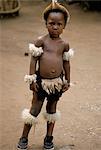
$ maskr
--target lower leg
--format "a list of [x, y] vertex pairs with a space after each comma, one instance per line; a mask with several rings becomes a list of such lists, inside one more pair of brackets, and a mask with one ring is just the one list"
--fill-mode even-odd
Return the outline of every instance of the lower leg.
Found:
[[28, 109], [24, 109], [22, 113], [22, 118], [24, 122], [24, 126], [21, 138], [20, 138], [18, 143], [17, 145], [17, 149], [22, 149], [27, 150], [28, 146], [28, 135], [32, 126], [34, 126], [34, 129], [37, 122], [37, 117], [41, 110], [43, 103], [43, 101], [38, 101], [37, 97], [36, 97], [33, 95], [32, 105], [30, 110]]
[[22, 118], [25, 124], [24, 125], [23, 132], [22, 133], [22, 137], [28, 138], [28, 135], [33, 124], [34, 128], [37, 122], [37, 117], [41, 110], [43, 103], [43, 101], [38, 101], [37, 98], [33, 97], [31, 109], [30, 110], [26, 109], [22, 112]]
[[45, 112], [44, 117], [47, 122], [47, 130], [46, 135], [44, 139], [44, 150], [49, 150], [47, 149], [52, 150], [54, 149], [53, 139], [53, 136], [52, 136], [55, 123], [55, 122], [58, 118], [57, 117], [57, 113], [49, 114], [50, 113], [46, 113]]
[[52, 136], [55, 123], [56, 119], [55, 115], [56, 117], [56, 111], [57, 101], [53, 101], [52, 103], [52, 101], [48, 101], [47, 104], [46, 108], [47, 112], [47, 120], [46, 118], [47, 122], [47, 131], [46, 135], [48, 136]]
[[22, 136], [20, 137], [26, 137], [24, 138], [28, 139], [28, 135], [32, 126], [33, 125], [28, 124], [24, 124], [23, 133], [22, 131]]
[[53, 122], [49, 123], [51, 122], [47, 122], [47, 131], [46, 135], [48, 136], [52, 136], [55, 123], [56, 122], [52, 123]]
[[54, 123], [52, 122], [47, 121], [47, 130], [46, 135], [44, 139], [44, 150], [49, 150], [47, 149], [52, 150], [54, 149], [53, 139], [53, 136], [52, 136], [55, 123], [54, 121]]

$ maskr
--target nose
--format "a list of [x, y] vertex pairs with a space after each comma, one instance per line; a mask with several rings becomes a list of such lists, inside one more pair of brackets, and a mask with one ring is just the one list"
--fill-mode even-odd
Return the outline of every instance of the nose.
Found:
[[55, 24], [53, 27], [54, 30], [57, 30], [58, 28], [57, 24], [56, 26]]

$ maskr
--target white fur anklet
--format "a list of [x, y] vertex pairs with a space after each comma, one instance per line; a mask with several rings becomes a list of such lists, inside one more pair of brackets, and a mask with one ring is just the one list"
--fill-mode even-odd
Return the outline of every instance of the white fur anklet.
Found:
[[29, 113], [29, 109], [24, 109], [22, 112], [22, 118], [25, 124], [28, 124], [33, 125], [38, 123], [36, 122], [38, 122], [36, 117], [35, 117]]
[[61, 114], [60, 111], [57, 111], [57, 112], [53, 114], [48, 114], [50, 113], [44, 112], [43, 115], [44, 119], [50, 123], [53, 123], [61, 118]]

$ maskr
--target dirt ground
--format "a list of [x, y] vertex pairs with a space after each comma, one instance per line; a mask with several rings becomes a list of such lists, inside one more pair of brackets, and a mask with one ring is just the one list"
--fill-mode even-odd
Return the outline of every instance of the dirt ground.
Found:
[[[55, 127], [54, 134], [54, 142], [56, 150], [101, 150], [101, 13], [95, 12], [84, 12], [77, 4], [75, 5], [68, 6], [71, 15], [71, 19], [64, 32], [62, 36], [64, 39], [69, 41], [71, 47], [75, 49], [75, 57], [71, 61], [71, 79], [72, 85], [69, 91], [64, 94], [58, 104], [58, 108], [61, 112], [62, 116], [60, 121], [57, 122]], [[19, 17], [11, 18], [6, 18], [1, 20], [0, 31], [0, 97], [0, 150], [16, 150], [16, 145], [21, 134], [23, 126], [23, 123], [21, 119], [21, 111], [25, 108], [29, 108], [31, 103], [32, 94], [23, 80], [24, 75], [28, 73], [29, 69], [30, 56], [24, 56], [24, 52], [28, 52], [28, 43], [33, 41], [37, 37], [46, 33], [47, 31], [45, 28], [44, 21], [42, 18], [42, 12], [45, 7], [47, 3], [40, 1], [40, 5], [38, 2], [30, 2], [28, 3], [23, 2], [21, 8]], [[42, 117], [42, 112], [45, 111], [45, 102], [41, 113], [38, 118], [39, 118], [39, 123], [36, 128], [35, 135], [33, 127], [29, 135], [29, 150], [41, 150], [46, 130], [46, 124]]]

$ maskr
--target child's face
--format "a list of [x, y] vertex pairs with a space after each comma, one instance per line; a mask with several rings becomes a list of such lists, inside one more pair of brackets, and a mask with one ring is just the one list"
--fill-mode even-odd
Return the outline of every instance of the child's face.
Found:
[[60, 12], [51, 12], [48, 17], [47, 19], [46, 26], [51, 37], [56, 38], [58, 38], [61, 33], [62, 33], [65, 26], [65, 24], [64, 15]]

